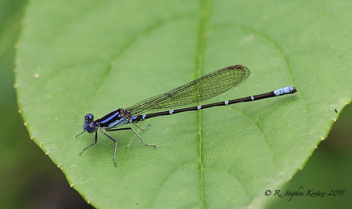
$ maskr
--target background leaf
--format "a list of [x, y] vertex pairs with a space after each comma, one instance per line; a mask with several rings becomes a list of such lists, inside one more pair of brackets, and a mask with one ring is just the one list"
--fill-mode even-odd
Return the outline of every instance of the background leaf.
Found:
[[[264, 2], [206, 1], [198, 2], [166, 1], [160, 2], [148, 1], [102, 2], [98, 1], [48, 2], [33, 1], [28, 7], [22, 36], [19, 46], [16, 84], [21, 112], [31, 136], [35, 141], [65, 173], [71, 185], [96, 207], [130, 207], [137, 205], [144, 207], [158, 207], [170, 204], [176, 207], [218, 207], [259, 205], [266, 187], [278, 187], [288, 180], [302, 166], [319, 142], [325, 138], [337, 114], [351, 99], [350, 66], [348, 49], [351, 42], [348, 20], [350, 8], [347, 1], [338, 3], [320, 1], [314, 2]], [[141, 134], [145, 140], [158, 146], [156, 150], [146, 147], [131, 133], [117, 133], [112, 136], [118, 139], [117, 168], [113, 167], [112, 159], [113, 145], [110, 141], [100, 136], [98, 144], [79, 157], [77, 153], [93, 142], [93, 136], [85, 135], [76, 140], [74, 136], [80, 132], [83, 114], [90, 112], [99, 117], [119, 107], [126, 107], [148, 97], [168, 90], [221, 67], [237, 63], [247, 65], [252, 71], [251, 77], [239, 88], [210, 101], [217, 101], [266, 92], [284, 86], [295, 85], [299, 92], [295, 95], [263, 101], [154, 119], [143, 124], [153, 123], [151, 128]]]

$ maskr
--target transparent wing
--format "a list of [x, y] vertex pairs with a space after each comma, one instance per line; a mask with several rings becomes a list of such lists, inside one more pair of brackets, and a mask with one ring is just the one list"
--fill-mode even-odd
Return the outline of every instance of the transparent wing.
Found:
[[234, 87], [238, 85], [247, 79], [250, 74], [250, 70], [246, 67], [241, 65], [236, 65], [223, 68], [203, 76], [191, 82], [171, 90], [165, 93], [151, 97], [139, 102], [132, 106], [125, 109], [131, 114], [134, 115], [138, 115], [153, 110], [171, 108], [179, 107], [196, 103], [210, 99], [225, 92]]

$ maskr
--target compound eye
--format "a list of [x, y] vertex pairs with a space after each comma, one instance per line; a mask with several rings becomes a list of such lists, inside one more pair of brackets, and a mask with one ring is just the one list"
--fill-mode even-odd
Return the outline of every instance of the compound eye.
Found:
[[94, 116], [91, 114], [87, 114], [85, 117], [85, 123], [89, 123], [93, 121], [94, 120]]

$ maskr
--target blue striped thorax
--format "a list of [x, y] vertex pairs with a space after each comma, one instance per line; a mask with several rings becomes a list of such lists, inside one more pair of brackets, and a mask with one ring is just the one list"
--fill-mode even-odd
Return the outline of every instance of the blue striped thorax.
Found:
[[116, 127], [129, 123], [131, 123], [134, 118], [133, 116], [131, 119], [131, 115], [125, 110], [121, 108], [107, 114], [101, 118], [94, 121], [94, 116], [91, 114], [87, 114], [85, 117], [85, 122], [83, 126], [83, 130], [89, 132], [87, 133], [92, 133], [96, 132], [99, 127], [104, 128], [109, 128]]
[[116, 127], [129, 123], [130, 115], [127, 111], [121, 108], [107, 114], [101, 118], [96, 121], [99, 121], [100, 127], [108, 127], [106, 128]]

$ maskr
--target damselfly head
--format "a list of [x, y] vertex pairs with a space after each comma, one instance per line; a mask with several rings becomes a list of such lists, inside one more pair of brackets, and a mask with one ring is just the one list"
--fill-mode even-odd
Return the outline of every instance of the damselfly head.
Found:
[[94, 122], [94, 116], [91, 114], [87, 114], [85, 117], [85, 122], [83, 126], [83, 130], [88, 132], [89, 133], [94, 133], [98, 128]]
[[94, 120], [94, 116], [91, 114], [87, 114], [85, 117], [85, 122], [83, 126], [83, 132], [79, 133], [81, 134], [76, 135], [76, 138], [80, 135], [87, 131], [89, 133], [93, 133], [99, 128], [95, 125]]
[[94, 116], [91, 114], [87, 114], [85, 117], [85, 123], [88, 124], [94, 121]]

